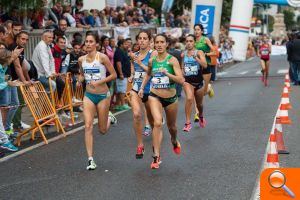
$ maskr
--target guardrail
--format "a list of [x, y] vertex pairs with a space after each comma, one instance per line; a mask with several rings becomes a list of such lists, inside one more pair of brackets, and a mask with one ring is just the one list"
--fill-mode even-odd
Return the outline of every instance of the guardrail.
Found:
[[[81, 33], [83, 36], [88, 31], [97, 31], [101, 35], [108, 35], [112, 37], [114, 37], [114, 30], [115, 26], [112, 26], [108, 27], [100, 27], [87, 29], [79, 28], [70, 28], [66, 31], [66, 35], [71, 41], [73, 33], [77, 32]], [[27, 59], [31, 60], [32, 54], [34, 50], [34, 49], [41, 39], [41, 36], [44, 30], [40, 29], [35, 29], [29, 33], [29, 41], [25, 49], [25, 55]], [[144, 26], [130, 27], [130, 36], [133, 41], [135, 41], [135, 37], [140, 30], [142, 29], [146, 29], [151, 31], [151, 33], [156, 33], [156, 26], [150, 25], [146, 25]]]

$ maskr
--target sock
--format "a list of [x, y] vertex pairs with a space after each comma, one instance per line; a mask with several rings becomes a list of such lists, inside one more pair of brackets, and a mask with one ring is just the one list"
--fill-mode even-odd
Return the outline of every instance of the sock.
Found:
[[89, 161], [94, 159], [92, 158], [94, 157], [89, 157], [88, 159]]

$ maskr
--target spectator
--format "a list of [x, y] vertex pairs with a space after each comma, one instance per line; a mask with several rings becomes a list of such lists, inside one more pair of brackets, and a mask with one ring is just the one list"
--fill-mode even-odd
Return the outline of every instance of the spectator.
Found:
[[[53, 41], [53, 31], [49, 30], [46, 30], [42, 35], [42, 39], [35, 48], [32, 57], [32, 61], [37, 70], [38, 76], [38, 80], [44, 85], [45, 89], [49, 91], [49, 83], [48, 78], [51, 76], [55, 75], [55, 68], [54, 59], [52, 55], [50, 45]], [[51, 81], [51, 85], [54, 90], [56, 89], [56, 83], [53, 81]]]
[[82, 9], [83, 5], [83, 0], [76, 0], [75, 6], [72, 7], [72, 9], [71, 14], [75, 17], [76, 14]]
[[101, 43], [102, 45], [105, 49], [106, 54], [108, 57], [111, 63], [113, 64], [114, 56], [114, 52], [112, 48], [110, 47], [109, 43], [109, 39], [108, 37], [104, 35], [104, 36], [101, 37]]
[[22, 23], [20, 22], [13, 22], [12, 27], [12, 31], [9, 33], [8, 34], [4, 39], [6, 45], [9, 46], [13, 44], [15, 40], [16, 35], [22, 30]]
[[33, 29], [39, 29], [43, 28], [44, 24], [44, 18], [43, 20], [44, 16], [43, 18], [44, 14], [44, 11], [41, 9], [36, 9], [33, 13], [33, 17], [31, 25]]
[[[9, 74], [14, 82], [16, 80], [23, 82], [25, 84], [26, 84], [30, 83], [30, 78], [28, 73], [28, 69], [26, 65], [27, 64], [25, 60], [24, 50], [29, 39], [29, 36], [27, 32], [23, 31], [22, 31], [16, 36], [16, 40], [8, 49], [12, 51], [17, 48], [18, 49], [23, 49], [18, 58], [13, 61], [9, 68]], [[19, 106], [16, 112], [12, 121], [13, 123], [13, 128], [15, 132], [21, 132], [25, 129], [31, 128], [30, 127], [30, 126], [21, 121], [22, 107], [23, 106]], [[14, 97], [12, 96], [12, 99], [18, 99], [17, 103], [21, 105], [25, 104], [22, 94], [19, 88], [14, 88], [18, 91], [16, 92], [15, 93], [12, 89], [12, 95], [17, 95]]]
[[[177, 49], [176, 48], [177, 40], [175, 39], [171, 39], [170, 44], [169, 42], [169, 46], [168, 53], [176, 58], [177, 58], [178, 62], [182, 65], [182, 56], [183, 56], [181, 51]], [[182, 85], [178, 84], [176, 84], [176, 92], [178, 97], [181, 97]]]
[[64, 37], [58, 36], [56, 40], [56, 43], [52, 49], [51, 49], [54, 60], [55, 68], [55, 73], [57, 74], [61, 73], [65, 73], [67, 72], [67, 68], [66, 67], [62, 67], [62, 63], [64, 60], [67, 54], [65, 50], [66, 46], [66, 39]]
[[5, 28], [6, 26], [7, 32], [7, 33], [11, 33], [12, 31], [12, 27], [13, 21], [9, 20], [7, 20], [4, 24]]
[[1, 19], [4, 23], [5, 22], [9, 20], [13, 21], [14, 22], [20, 22], [19, 16], [20, 18], [18, 11], [18, 7], [15, 7], [15, 6], [10, 10], [11, 11], [1, 16]]
[[86, 23], [85, 18], [83, 14], [84, 13], [80, 11], [75, 14], [76, 26], [78, 28], [84, 28], [89, 29], [91, 26]]
[[[8, 65], [19, 56], [16, 52], [11, 53], [11, 52], [6, 49], [4, 44], [0, 44], [0, 106], [8, 106], [9, 104], [9, 97], [7, 94], [8, 88], [13, 87], [15, 87], [19, 85], [19, 83], [11, 81], [12, 80], [7, 80], [5, 73], [7, 69], [7, 65]], [[9, 140], [9, 138], [7, 134], [7, 132], [4, 126], [6, 123], [6, 114], [9, 119], [9, 116], [13, 115], [14, 109], [8, 109], [8, 114], [6, 109], [2, 109], [1, 107], [0, 112], [0, 145], [1, 149], [5, 149], [11, 151], [18, 151], [18, 148], [13, 145]], [[2, 114], [5, 115], [5, 119], [2, 119]], [[5, 124], [4, 125], [3, 126], [2, 120]], [[4, 111], [6, 112], [5, 114], [2, 112]]]
[[292, 84], [296, 85], [300, 85], [300, 53], [299, 55], [300, 49], [300, 32], [297, 32], [295, 38], [288, 46], [287, 53], [291, 63], [291, 66], [294, 83]]
[[43, 0], [43, 7], [42, 7], [44, 15], [43, 16], [44, 22], [43, 27], [50, 28], [57, 28], [58, 20], [57, 18], [53, 12], [49, 7], [48, 4], [48, 0]]
[[68, 5], [64, 7], [63, 12], [63, 16], [66, 20], [68, 25], [71, 27], [76, 27], [76, 22], [75, 18], [71, 15], [71, 7], [72, 6]]
[[3, 43], [4, 43], [4, 38], [5, 38], [7, 34], [6, 27], [1, 25], [0, 26], [0, 42]]
[[130, 63], [130, 59], [128, 55], [128, 50], [129, 46], [127, 41], [123, 39], [118, 41], [118, 46], [115, 52], [114, 57], [114, 66], [117, 73], [116, 87], [117, 99], [115, 110], [125, 110], [129, 109], [129, 106], [125, 104], [125, 96], [127, 89], [127, 79], [130, 75], [130, 68], [131, 64]]
[[214, 38], [215, 37], [211, 37], [210, 40], [212, 44], [213, 48], [213, 51], [216, 52], [216, 55], [214, 55], [210, 56], [211, 60], [211, 74], [212, 72], [211, 78], [211, 82], [215, 81], [216, 79], [216, 68], [218, 63], [217, 61], [219, 57], [220, 53], [219, 52], [218, 47]]
[[55, 15], [58, 21], [59, 20], [62, 18], [63, 11], [63, 8], [61, 2], [59, 1], [57, 1], [54, 5], [51, 10], [52, 10], [52, 11]]
[[23, 10], [21, 13], [21, 17], [23, 26], [25, 30], [31, 30], [34, 28], [31, 26], [32, 22], [33, 14], [33, 10], [31, 9], [27, 9], [29, 10]]

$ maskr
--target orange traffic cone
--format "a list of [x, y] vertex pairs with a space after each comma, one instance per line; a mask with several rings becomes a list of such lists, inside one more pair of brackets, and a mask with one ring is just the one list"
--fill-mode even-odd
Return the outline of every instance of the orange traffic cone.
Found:
[[276, 118], [275, 126], [274, 131], [275, 136], [276, 138], [276, 142], [277, 146], [278, 154], [289, 154], [289, 152], [286, 148], [284, 144], [283, 132], [282, 125], [279, 118]]
[[267, 151], [267, 161], [266, 159], [267, 164], [266, 168], [278, 168], [279, 166], [279, 158], [278, 154], [276, 141], [276, 137], [274, 133], [275, 125], [275, 123], [273, 123], [273, 125], [271, 133], [269, 139]]
[[279, 119], [280, 117], [280, 123], [283, 124], [292, 124], [292, 122], [288, 115], [288, 110], [286, 109], [280, 105], [278, 112], [278, 115], [276, 115]]
[[284, 87], [282, 95], [280, 107], [281, 109], [290, 110], [292, 107], [289, 100], [289, 92], [287, 87]]
[[285, 77], [285, 82], [284, 83], [286, 87], [287, 87], [290, 92], [291, 90], [291, 88], [289, 76], [287, 73]]

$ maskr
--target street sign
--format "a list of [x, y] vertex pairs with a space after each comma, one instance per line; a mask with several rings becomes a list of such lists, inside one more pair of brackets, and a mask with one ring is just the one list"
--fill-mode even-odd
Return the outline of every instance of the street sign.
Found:
[[194, 24], [202, 24], [204, 28], [204, 34], [209, 35], [207, 36], [212, 36], [213, 34], [214, 23], [215, 11], [215, 6], [201, 5], [196, 5], [196, 13], [195, 20]]

